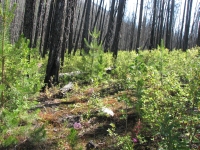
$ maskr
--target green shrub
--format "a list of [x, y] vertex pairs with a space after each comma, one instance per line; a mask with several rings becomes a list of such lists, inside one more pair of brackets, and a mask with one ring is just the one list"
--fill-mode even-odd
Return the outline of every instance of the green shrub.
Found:
[[41, 69], [42, 60], [40, 60], [39, 53], [37, 49], [29, 49], [29, 40], [26, 40], [22, 35], [19, 39], [14, 45], [9, 42], [9, 26], [12, 20], [14, 15], [13, 15], [16, 5], [15, 5], [10, 9], [10, 0], [6, 0], [1, 3], [0, 13], [1, 23], [0, 33], [0, 38], [2, 42], [0, 42], [0, 67], [1, 65], [0, 76], [1, 83], [0, 86], [0, 97], [1, 95], [0, 104], [1, 105], [0, 112], [0, 147], [7, 147], [16, 144], [21, 140], [27, 139], [36, 132], [44, 130], [38, 130], [33, 128], [32, 125], [38, 117], [36, 111], [28, 112], [29, 109], [35, 105], [35, 100], [43, 84], [41, 84], [43, 75], [40, 71]]
[[[199, 58], [197, 54], [196, 50], [190, 50], [186, 53], [178, 51], [173, 51], [169, 53], [162, 45], [157, 50], [153, 51], [147, 56], [143, 56], [143, 53], [137, 56], [135, 62], [131, 65], [130, 69], [131, 79], [129, 85], [136, 88], [136, 93], [138, 100], [136, 104], [137, 111], [138, 111], [142, 120], [150, 129], [148, 129], [149, 134], [151, 135], [153, 140], [158, 141], [159, 149], [191, 149], [194, 143], [200, 143], [200, 142], [196, 137], [197, 133], [199, 132], [197, 128], [200, 115], [198, 108], [198, 104], [200, 100], [200, 96], [199, 87], [200, 83], [199, 76], [200, 69]], [[146, 58], [149, 61], [145, 62]]]

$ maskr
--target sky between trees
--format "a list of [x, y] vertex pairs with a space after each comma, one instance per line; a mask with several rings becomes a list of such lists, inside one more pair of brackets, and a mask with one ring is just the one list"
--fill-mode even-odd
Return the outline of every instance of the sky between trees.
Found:
[[[137, 0], [126, 0], [126, 16], [131, 16], [133, 12], [134, 10], [135, 12], [135, 8], [136, 6]], [[179, 16], [182, 17], [184, 6], [184, 0], [175, 0], [176, 5], [179, 6], [180, 6], [179, 13], [178, 11], [177, 16], [181, 15]], [[197, 5], [200, 9], [200, 0], [193, 0], [193, 5], [192, 14], [192, 18], [194, 17], [194, 13], [195, 13]], [[105, 0], [105, 6], [106, 4], [108, 11], [110, 7], [110, 0]], [[145, 3], [147, 3], [152, 0], [145, 0]], [[96, 0], [94, 1], [98, 2], [98, 0]], [[138, 12], [138, 17], [139, 15], [139, 10]], [[140, 4], [140, 1], [137, 2]]]

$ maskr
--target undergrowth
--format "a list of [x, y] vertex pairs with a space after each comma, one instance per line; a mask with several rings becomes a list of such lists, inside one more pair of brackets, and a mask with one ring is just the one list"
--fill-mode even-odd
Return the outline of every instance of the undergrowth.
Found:
[[[109, 53], [103, 54], [104, 64], [110, 64], [107, 66], [116, 66], [106, 78], [107, 83], [101, 79], [99, 85], [103, 84], [105, 86], [114, 81], [120, 83], [124, 90], [129, 90], [133, 92], [137, 100], [133, 101], [125, 95], [119, 96], [119, 100], [123, 103], [128, 104], [126, 109], [131, 108], [136, 110], [142, 123], [146, 125], [142, 127], [140, 134], [137, 134], [137, 137], [132, 137], [138, 142], [134, 145], [139, 145], [148, 142], [145, 137], [151, 138], [151, 142], [155, 142], [159, 149], [196, 149], [200, 143], [199, 130], [200, 108], [200, 65], [198, 48], [189, 49], [185, 52], [178, 50], [169, 51], [162, 45], [153, 51], [141, 51], [138, 55], [134, 51], [128, 52], [120, 51], [116, 62], [112, 62], [111, 54]], [[71, 62], [65, 70], [70, 72], [74, 65], [77, 70], [81, 70], [81, 64], [88, 65], [83, 63], [82, 56], [75, 56], [70, 58]], [[124, 123], [126, 127], [127, 125], [126, 115]], [[124, 112], [127, 114], [125, 109]]]
[[16, 3], [10, 8], [10, 0], [6, 0], [0, 4], [0, 16], [1, 20], [0, 31], [1, 32], [0, 37], [1, 40], [0, 45], [0, 61], [1, 69], [0, 73], [1, 77], [0, 78], [1, 82], [0, 87], [0, 93], [1, 98], [0, 103], [1, 106], [0, 111], [0, 148], [2, 147], [6, 148], [7, 147], [14, 146], [17, 148], [18, 144], [22, 141], [26, 142], [27, 141], [38, 142], [42, 140], [45, 136], [44, 126], [40, 125], [34, 128], [33, 124], [35, 124], [38, 117], [37, 115], [37, 111], [30, 112], [29, 109], [35, 105], [36, 96], [39, 94], [39, 91], [43, 85], [42, 82], [43, 72], [40, 72], [43, 63], [39, 56], [38, 49], [29, 49], [29, 41], [22, 36], [18, 38], [20, 39], [16, 43], [12, 44], [10, 43], [9, 34], [10, 24], [14, 16], [14, 12], [16, 7]]
[[[188, 149], [198, 149], [200, 144], [200, 127], [199, 123], [200, 115], [200, 65], [199, 48], [194, 48], [184, 52], [177, 50], [170, 51], [166, 49], [163, 44], [153, 51], [141, 51], [137, 54], [133, 52], [119, 51], [117, 60], [113, 61], [111, 53], [103, 53], [102, 45], [97, 44], [99, 33], [95, 30], [90, 34], [92, 37], [92, 42], [85, 41], [90, 50], [88, 54], [82, 53], [82, 56], [67, 56], [62, 72], [81, 72], [75, 76], [68, 76], [62, 81], [67, 83], [71, 81], [75, 82], [75, 90], [68, 94], [66, 99], [74, 94], [74, 99], [80, 100], [85, 98], [88, 106], [81, 108], [82, 104], [71, 104], [67, 109], [73, 108], [73, 112], [77, 108], [85, 110], [86, 117], [83, 119], [90, 119], [93, 112], [97, 111], [96, 115], [115, 117], [114, 107], [112, 103], [115, 99], [113, 97], [117, 97], [118, 102], [125, 104], [125, 107], [118, 107], [122, 110], [115, 110], [120, 112], [120, 117], [124, 124], [124, 135], [117, 134], [115, 124], [110, 124], [110, 129], [108, 129], [108, 136], [112, 137], [110, 144], [116, 149], [135, 149], [139, 145], [143, 145], [153, 143], [159, 150], [168, 149], [175, 149], [179, 150]], [[29, 110], [36, 104], [35, 99], [43, 85], [44, 69], [43, 60], [40, 59], [38, 48], [30, 49], [28, 40], [21, 36], [17, 42], [12, 45], [9, 41], [9, 26], [13, 18], [13, 13], [15, 9], [15, 4], [11, 9], [9, 0], [5, 0], [1, 5], [0, 15], [1, 19], [0, 66], [1, 64], [0, 78], [1, 82], [0, 87], [1, 98], [0, 103], [0, 147], [18, 146], [19, 141], [31, 141], [35, 144], [43, 140], [46, 134], [45, 127], [42, 123], [38, 125], [38, 112]], [[75, 127], [79, 129], [70, 128], [64, 141], [68, 141], [69, 145], [72, 149], [76, 149], [79, 139], [77, 135], [82, 130], [81, 123], [77, 122]], [[134, 130], [128, 131], [128, 110], [134, 111], [137, 115], [136, 121], [132, 128]], [[50, 124], [57, 123], [55, 115], [45, 114], [40, 116]], [[106, 98], [109, 104], [105, 106], [103, 102]], [[66, 144], [66, 142], [60, 141], [60, 143]], [[114, 96], [107, 98], [110, 95]]]

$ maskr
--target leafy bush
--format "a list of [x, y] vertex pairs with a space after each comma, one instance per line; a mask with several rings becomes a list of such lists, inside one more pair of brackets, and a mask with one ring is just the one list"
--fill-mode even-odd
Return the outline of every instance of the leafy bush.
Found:
[[2, 42], [0, 42], [0, 62], [1, 68], [0, 73], [1, 77], [0, 78], [1, 82], [0, 87], [0, 94], [1, 98], [0, 102], [1, 106], [0, 111], [0, 147], [5, 147], [13, 145], [18, 143], [18, 141], [28, 139], [30, 135], [34, 135], [35, 130], [37, 133], [40, 131], [44, 132], [43, 128], [38, 130], [31, 127], [34, 122], [37, 118], [37, 112], [27, 112], [31, 107], [35, 105], [34, 101], [42, 86], [42, 75], [40, 72], [42, 62], [39, 58], [39, 52], [35, 49], [29, 49], [29, 40], [26, 40], [22, 35], [14, 45], [9, 42], [9, 26], [12, 20], [14, 15], [13, 15], [16, 5], [15, 5], [10, 9], [10, 0], [6, 0], [1, 3], [0, 17], [1, 19], [1, 27], [0, 29], [1, 33], [0, 38]]
[[136, 89], [136, 94], [138, 99], [136, 105], [137, 110], [139, 113], [142, 120], [149, 127], [144, 129], [150, 134], [151, 134], [154, 141], [158, 142], [160, 149], [191, 149], [194, 143], [200, 143], [199, 139], [195, 137], [198, 133], [199, 128], [197, 128], [200, 115], [198, 108], [198, 104], [200, 100], [200, 95], [199, 88], [200, 82], [199, 78], [200, 74], [200, 67], [198, 54], [196, 50], [190, 50], [186, 53], [178, 51], [169, 52], [162, 46], [157, 49], [158, 50], [153, 51], [147, 55], [142, 52], [142, 53], [137, 56], [134, 62], [130, 67], [130, 74], [131, 78], [129, 82], [130, 86]]
[[[184, 52], [177, 50], [169, 51], [164, 47], [162, 42], [162, 45], [153, 51], [141, 51], [138, 55], [134, 52], [129, 52], [119, 51], [118, 59], [114, 62], [112, 61], [112, 57], [110, 53], [102, 54], [104, 67], [113, 65], [115, 68], [111, 73], [107, 79], [107, 84], [110, 80], [123, 84], [124, 90], [131, 90], [138, 100], [133, 102], [125, 95], [123, 97], [119, 97], [122, 102], [126, 102], [127, 106], [133, 105], [140, 117], [142, 123], [146, 125], [146, 128], [144, 125], [141, 134], [137, 136], [145, 140], [145, 136], [150, 136], [155, 143], [158, 143], [160, 149], [192, 149], [192, 146], [200, 143], [198, 134], [199, 134], [200, 103], [200, 65], [199, 48], [195, 48]], [[98, 77], [99, 67], [94, 67], [96, 62], [98, 66], [98, 55], [89, 56], [91, 55], [77, 56], [71, 59], [74, 66], [83, 67], [94, 75], [85, 77], [87, 78]], [[67, 64], [72, 70], [71, 62]], [[91, 62], [93, 62], [93, 70], [91, 71]], [[94, 56], [93, 61], [91, 61], [93, 56]], [[100, 70], [101, 73], [103, 67]], [[75, 61], [78, 60], [78, 63]], [[93, 44], [91, 43], [87, 45]]]
[[111, 123], [110, 126], [112, 127], [107, 130], [109, 134], [110, 137], [111, 135], [112, 141], [114, 144], [114, 148], [124, 150], [133, 150], [134, 142], [135, 141], [132, 141], [130, 136], [129, 135], [121, 136], [116, 133], [115, 132], [115, 124]]

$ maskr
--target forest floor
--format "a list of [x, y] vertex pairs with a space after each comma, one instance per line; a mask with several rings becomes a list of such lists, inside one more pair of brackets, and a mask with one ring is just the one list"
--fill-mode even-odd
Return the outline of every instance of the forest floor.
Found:
[[[38, 99], [39, 104], [37, 108], [41, 111], [39, 113], [40, 119], [37, 121], [38, 125], [44, 124], [46, 132], [46, 137], [43, 142], [35, 143], [34, 144], [26, 141], [19, 145], [17, 149], [38, 150], [42, 150], [46, 149], [51, 150], [68, 150], [72, 149], [70, 142], [68, 138], [70, 133], [70, 129], [73, 128], [75, 123], [80, 123], [81, 127], [77, 129], [78, 138], [75, 142], [75, 149], [99, 149], [112, 150], [120, 149], [115, 147], [116, 141], [115, 136], [110, 136], [108, 130], [112, 128], [111, 123], [115, 125], [115, 133], [120, 136], [124, 136], [129, 135], [132, 139], [134, 136], [134, 128], [139, 118], [133, 107], [127, 107], [124, 102], [119, 102], [119, 97], [125, 94], [130, 98], [133, 104], [136, 100], [134, 95], [134, 91], [130, 91], [124, 89], [121, 84], [117, 82], [107, 83], [96, 86], [89, 84], [75, 83], [72, 89], [66, 94], [64, 98], [60, 98], [57, 94], [59, 90], [55, 88], [50, 89], [44, 93], [41, 93]], [[144, 144], [134, 143], [134, 149], [141, 149], [139, 150], [148, 149], [155, 149], [155, 144], [150, 141]], [[108, 108], [114, 112], [113, 116], [102, 112], [102, 107]], [[125, 119], [127, 113], [127, 120]]]
[[[37, 105], [28, 111], [35, 112], [34, 110], [38, 110], [38, 118], [34, 118], [32, 126], [34, 136], [30, 135], [26, 135], [13, 149], [20, 150], [88, 150], [92, 149], [111, 150], [133, 150], [182, 149], [200, 150], [200, 146], [199, 142], [200, 138], [199, 115], [200, 109], [199, 94], [199, 76], [199, 50], [192, 50], [185, 53], [178, 51], [169, 52], [163, 48], [151, 52], [145, 51], [140, 54], [121, 52], [119, 56], [119, 60], [111, 70], [105, 70], [108, 66], [112, 66], [112, 55], [105, 55], [105, 66], [99, 63], [98, 58], [91, 69], [90, 63], [81, 57], [74, 57], [66, 59], [67, 69], [62, 71], [59, 86], [53, 87], [40, 94], [37, 99]], [[42, 139], [43, 134], [39, 130], [42, 126], [47, 135]]]

